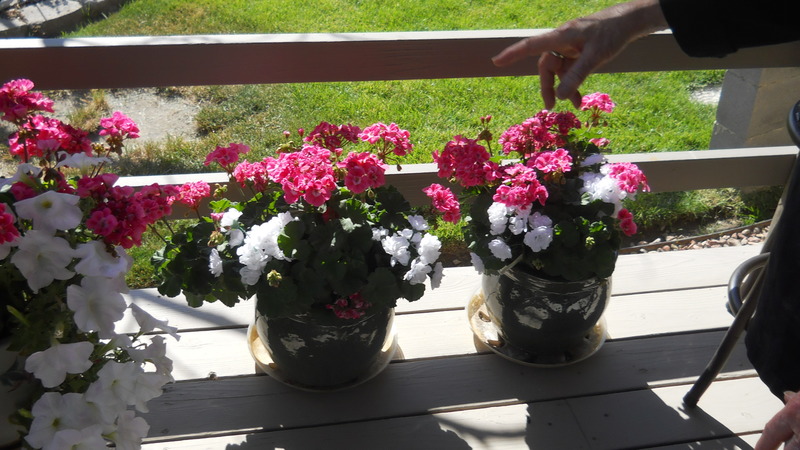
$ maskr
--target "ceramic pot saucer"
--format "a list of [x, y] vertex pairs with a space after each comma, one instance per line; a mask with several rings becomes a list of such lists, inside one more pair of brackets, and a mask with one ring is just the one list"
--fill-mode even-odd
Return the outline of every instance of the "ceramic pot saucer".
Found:
[[273, 360], [272, 356], [259, 337], [255, 326], [251, 324], [248, 328], [247, 336], [249, 352], [259, 368], [269, 376], [287, 385], [297, 389], [313, 392], [331, 392], [348, 389], [361, 384], [373, 378], [386, 368], [393, 358], [398, 348], [397, 336], [393, 327], [379, 357], [366, 373], [349, 383], [322, 387], [306, 385], [294, 382], [287, 377]]
[[495, 353], [511, 361], [521, 364], [534, 367], [559, 367], [576, 363], [589, 357], [598, 351], [605, 341], [607, 328], [605, 319], [603, 316], [581, 342], [564, 350], [553, 352], [543, 352], [533, 353], [516, 347], [506, 342], [500, 330], [490, 319], [484, 301], [484, 295], [480, 291], [472, 296], [466, 309], [470, 326], [476, 339]]

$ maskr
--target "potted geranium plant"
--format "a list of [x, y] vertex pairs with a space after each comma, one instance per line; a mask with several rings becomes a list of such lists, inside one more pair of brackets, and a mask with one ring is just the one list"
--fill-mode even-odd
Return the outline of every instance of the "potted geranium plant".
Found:
[[[147, 412], [146, 402], [160, 395], [162, 386], [171, 380], [172, 363], [166, 356], [165, 338], [161, 335], [143, 335], [157, 328], [176, 336], [176, 330], [135, 305], [128, 305], [122, 295], [126, 290], [125, 276], [132, 263], [125, 250], [139, 243], [143, 229], [170, 212], [171, 199], [178, 191], [154, 185], [138, 191], [116, 185], [117, 175], [102, 171], [113, 155], [122, 152], [124, 139], [137, 137], [138, 127], [120, 112], [101, 120], [99, 135], [105, 142], [92, 143], [89, 133], [39, 113], [53, 111], [53, 101], [32, 89], [34, 84], [28, 80], [13, 80], [0, 87], [0, 114], [17, 127], [9, 140], [9, 151], [19, 162], [13, 175], [0, 179], [0, 290], [3, 300], [0, 310], [0, 346], [6, 358], [0, 368], [0, 407], [5, 408], [0, 423], [4, 445], [24, 435], [24, 445], [33, 448], [104, 448], [110, 441], [118, 448], [138, 448], [149, 427], [136, 411]], [[114, 326], [127, 314], [132, 314], [142, 328], [134, 334], [121, 334]]]
[[[428, 225], [395, 188], [385, 184], [384, 173], [388, 165], [413, 149], [408, 132], [392, 124], [377, 123], [365, 128], [321, 122], [312, 132], [285, 133], [286, 143], [279, 148], [276, 156], [254, 162], [238, 161], [250, 149], [241, 143], [217, 148], [207, 156], [206, 164], [220, 165], [233, 180], [227, 191], [217, 191], [209, 203], [213, 213], [182, 231], [167, 238], [167, 246], [153, 258], [161, 279], [159, 292], [170, 297], [183, 293], [192, 307], [219, 300], [230, 306], [255, 296], [257, 319], [249, 343], [257, 362], [273, 377], [299, 388], [323, 390], [352, 386], [376, 374], [391, 355], [393, 308], [400, 297], [412, 302], [422, 297], [427, 279], [436, 288], [442, 275], [439, 238], [427, 233]], [[184, 202], [194, 208], [211, 190], [203, 181], [182, 187]]]
[[[477, 320], [490, 320], [499, 337], [484, 336], [496, 350], [516, 360], [546, 365], [576, 361], [596, 350], [602, 341], [602, 327], [597, 325], [610, 295], [610, 282], [623, 234], [631, 235], [637, 231], [632, 214], [623, 207], [622, 201], [648, 188], [645, 175], [631, 163], [608, 163], [601, 152], [609, 143], [604, 115], [612, 112], [615, 105], [605, 93], [584, 96], [580, 110], [589, 117], [582, 122], [573, 112], [542, 111], [503, 132], [498, 141], [499, 154], [492, 155], [491, 134], [486, 127], [475, 140], [458, 135], [434, 156], [440, 176], [463, 186], [462, 200], [468, 200], [468, 220], [465, 230], [474, 265], [484, 276], [480, 305], [475, 304]], [[443, 188], [437, 185], [428, 188], [429, 193], [443, 192]], [[442, 210], [454, 215], [453, 203], [448, 207], [438, 206]], [[487, 127], [492, 117], [483, 117], [482, 124]]]

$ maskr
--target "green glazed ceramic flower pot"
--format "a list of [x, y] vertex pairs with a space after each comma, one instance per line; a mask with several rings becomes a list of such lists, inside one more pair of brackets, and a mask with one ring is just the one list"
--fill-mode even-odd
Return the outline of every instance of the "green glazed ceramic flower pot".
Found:
[[602, 341], [592, 334], [598, 332], [598, 326], [611, 295], [611, 280], [594, 278], [574, 282], [553, 280], [538, 275], [532, 267], [526, 264], [517, 264], [499, 275], [483, 275], [482, 289], [489, 318], [505, 343], [526, 355], [520, 358], [526, 361], [551, 361], [555, 363], [565, 363], [574, 362], [597, 350]]
[[395, 349], [392, 329], [394, 314], [394, 309], [383, 309], [356, 319], [339, 319], [331, 314], [329, 318], [306, 314], [283, 318], [270, 318], [257, 313], [256, 326], [258, 337], [266, 350], [271, 361], [265, 370], [270, 375], [291, 386], [308, 390], [336, 390], [355, 386], [378, 374], [390, 361]]

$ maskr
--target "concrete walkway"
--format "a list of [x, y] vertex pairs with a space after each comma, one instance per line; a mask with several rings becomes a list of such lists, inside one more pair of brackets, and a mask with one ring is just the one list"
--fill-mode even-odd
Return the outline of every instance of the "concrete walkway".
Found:
[[58, 37], [64, 32], [74, 30], [81, 24], [118, 10], [125, 3], [130, 0], [48, 0], [30, 1], [18, 0], [16, 5], [0, 13], [0, 38], [17, 37]]

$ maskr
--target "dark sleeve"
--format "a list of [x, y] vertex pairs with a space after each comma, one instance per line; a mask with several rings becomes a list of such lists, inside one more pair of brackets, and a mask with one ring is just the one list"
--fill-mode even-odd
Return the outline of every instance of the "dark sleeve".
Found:
[[752, 0], [659, 0], [662, 10], [675, 37], [683, 51], [689, 55], [697, 57], [715, 56], [720, 57], [736, 51], [741, 48], [767, 45], [800, 40], [800, 0], [773, 0], [766, 2], [759, 2]]

